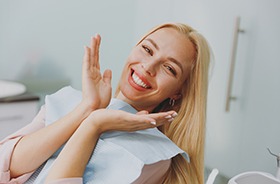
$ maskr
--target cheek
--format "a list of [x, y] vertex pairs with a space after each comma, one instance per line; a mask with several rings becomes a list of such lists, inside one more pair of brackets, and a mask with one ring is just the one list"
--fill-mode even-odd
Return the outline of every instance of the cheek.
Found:
[[135, 58], [131, 56], [129, 56], [126, 61], [124, 66], [124, 70], [128, 69], [134, 62], [135, 60]]
[[143, 58], [143, 54], [139, 48], [134, 48], [130, 53], [128, 56], [127, 61], [128, 62], [136, 62], [134, 61], [138, 62], [136, 61], [141, 61], [141, 58]]
[[168, 94], [168, 95], [174, 93], [176, 90], [177, 92], [177, 89], [178, 81], [170, 78], [171, 77], [162, 76], [158, 78], [158, 86], [163, 93]]
[[129, 67], [128, 63], [127, 61], [123, 67], [120, 78], [120, 81], [121, 83], [125, 81], [127, 77], [129, 70], [128, 65]]
[[163, 92], [163, 93], [167, 94], [172, 95], [179, 92], [183, 84], [184, 83], [182, 78], [180, 76], [180, 79], [174, 78], [166, 74], [161, 72], [161, 74], [158, 78], [157, 80], [158, 86]]

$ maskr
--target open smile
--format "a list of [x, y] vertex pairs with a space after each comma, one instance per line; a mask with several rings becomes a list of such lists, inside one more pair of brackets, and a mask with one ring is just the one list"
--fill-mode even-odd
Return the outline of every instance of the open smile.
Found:
[[147, 89], [150, 89], [151, 87], [149, 83], [143, 78], [138, 76], [137, 74], [133, 69], [131, 72], [131, 78], [134, 84], [135, 84], [140, 87]]

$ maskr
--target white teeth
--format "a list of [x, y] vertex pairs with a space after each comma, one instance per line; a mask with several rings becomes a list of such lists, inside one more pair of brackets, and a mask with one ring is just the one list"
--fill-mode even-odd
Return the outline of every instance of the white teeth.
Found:
[[148, 88], [148, 85], [143, 82], [135, 73], [133, 73], [132, 78], [135, 83], [140, 86], [144, 88]]

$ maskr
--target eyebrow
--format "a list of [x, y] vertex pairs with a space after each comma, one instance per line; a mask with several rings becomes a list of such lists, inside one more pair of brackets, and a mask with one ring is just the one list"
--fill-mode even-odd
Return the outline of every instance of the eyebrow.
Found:
[[168, 57], [168, 60], [172, 61], [174, 63], [179, 66], [179, 69], [180, 67], [182, 74], [183, 72], [183, 67], [181, 63], [175, 59], [171, 57]]
[[145, 39], [150, 42], [158, 51], [159, 49], [158, 45], [154, 42], [155, 41], [149, 38]]
[[[183, 67], [181, 63], [175, 59], [171, 57], [168, 57], [168, 60], [172, 61], [174, 63], [179, 66], [179, 69], [180, 67], [182, 74], [183, 72]], [[145, 39], [150, 42], [158, 51], [159, 49], [159, 48], [157, 44], [156, 45], [155, 41], [150, 38]]]

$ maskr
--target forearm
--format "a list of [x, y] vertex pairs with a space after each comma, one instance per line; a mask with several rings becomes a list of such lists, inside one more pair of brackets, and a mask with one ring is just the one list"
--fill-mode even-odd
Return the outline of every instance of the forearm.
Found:
[[40, 166], [44, 162], [61, 146], [68, 140], [75, 131], [80, 124], [88, 115], [91, 111], [84, 106], [80, 104], [71, 112], [54, 123], [38, 131], [28, 135], [24, 136], [18, 143], [15, 148], [11, 158], [11, 163], [10, 167], [11, 177], [16, 177], [23, 174], [34, 170]]
[[105, 132], [112, 131], [126, 131], [130, 132], [155, 127], [155, 126], [152, 122], [156, 122], [158, 126], [168, 122], [170, 118], [172, 119], [174, 111], [165, 112], [150, 114], [137, 115], [118, 110], [99, 109], [93, 112], [86, 118], [75, 132], [71, 137], [55, 161], [49, 174], [46, 180], [47, 183], [56, 180], [64, 178], [73, 178], [82, 177], [84, 173], [87, 164], [96, 145], [100, 135]]
[[47, 183], [54, 180], [65, 178], [82, 177], [84, 173], [86, 166], [94, 148], [100, 136], [100, 132], [95, 127], [90, 124], [93, 122], [86, 122], [86, 119], [75, 132], [71, 137], [59, 155], [54, 164], [46, 180], [46, 184]]

